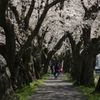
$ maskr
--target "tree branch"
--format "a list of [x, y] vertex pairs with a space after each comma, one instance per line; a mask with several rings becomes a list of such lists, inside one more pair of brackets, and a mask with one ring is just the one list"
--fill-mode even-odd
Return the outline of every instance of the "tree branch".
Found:
[[48, 59], [51, 59], [49, 58], [53, 56], [52, 55], [60, 49], [62, 45], [62, 42], [67, 38], [68, 32], [66, 35], [65, 33], [55, 46], [52, 50], [52, 52], [51, 50], [48, 54]]
[[3, 26], [5, 19], [5, 12], [7, 8], [8, 2], [8, 0], [0, 0], [0, 26]]
[[[88, 9], [86, 7], [83, 0], [81, 0], [81, 4], [82, 4], [85, 11], [84, 19], [86, 20], [91, 18], [91, 19], [95, 20], [95, 19], [97, 15], [96, 13], [100, 10], [99, 2], [98, 1], [94, 4]], [[94, 13], [96, 14], [93, 14]]]
[[0, 53], [5, 59], [6, 57], [6, 45], [5, 45], [1, 43], [0, 44]]
[[43, 31], [43, 35], [42, 33], [43, 40], [45, 36], [48, 31], [46, 31], [48, 30], [48, 26], [47, 26], [45, 31], [44, 29]]
[[33, 11], [35, 4], [35, 0], [32, 0], [31, 3], [29, 10], [25, 18], [24, 17], [25, 26], [24, 28], [26, 31], [29, 25], [29, 20]]
[[18, 43], [21, 47], [22, 45], [19, 40], [17, 36], [15, 34], [15, 39]]
[[[33, 39], [38, 33], [43, 22], [49, 9], [56, 4], [62, 1], [63, 0], [56, 0], [49, 5], [50, 6], [46, 5], [43, 12], [44, 13], [42, 13], [40, 18], [39, 19], [35, 28], [32, 32], [30, 36], [29, 36], [27, 40], [21, 48], [17, 54], [15, 58], [15, 63], [14, 61], [12, 72], [11, 73], [12, 77], [10, 78], [14, 79], [14, 83], [16, 78], [17, 77], [19, 68], [18, 67], [20, 61], [23, 55], [25, 50], [29, 47]], [[16, 69], [16, 73], [15, 71]]]
[[67, 35], [71, 44], [72, 50], [75, 51], [76, 46], [75, 41], [72, 36], [71, 33], [67, 33], [69, 34]]
[[19, 14], [15, 6], [11, 3], [9, 3], [9, 6], [13, 13], [14, 13], [17, 23], [20, 24], [20, 19]]
[[[5, 32], [6, 40], [6, 58], [7, 64], [10, 70], [12, 69], [12, 65], [14, 64], [15, 54], [15, 37], [14, 26], [9, 19], [6, 19], [5, 22], [5, 24], [3, 28]], [[10, 59], [10, 60], [9, 61], [9, 59]]]
[[30, 35], [25, 43], [21, 48], [17, 55], [16, 54], [16, 59], [18, 60], [15, 60], [19, 62], [23, 54], [25, 49], [26, 49], [30, 46], [31, 42], [36, 35], [37, 35], [44, 20], [49, 9], [56, 4], [62, 1], [63, 0], [56, 0], [50, 4], [45, 6], [43, 13], [42, 13], [40, 18], [39, 19], [35, 28], [32, 32], [31, 35]]
[[86, 8], [83, 0], [81, 0], [81, 4], [82, 4], [85, 11], [86, 12], [89, 10]]
[[65, 0], [57, 0], [53, 1], [50, 5], [49, 3], [48, 8], [50, 8], [58, 3], [62, 2], [63, 1], [67, 1]]

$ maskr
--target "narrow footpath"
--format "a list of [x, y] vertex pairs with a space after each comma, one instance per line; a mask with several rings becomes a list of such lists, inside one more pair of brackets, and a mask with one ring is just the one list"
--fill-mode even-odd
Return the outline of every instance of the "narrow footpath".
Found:
[[45, 85], [38, 86], [40, 87], [35, 91], [33, 95], [32, 95], [30, 100], [88, 100], [84, 98], [82, 94], [82, 93], [79, 92], [75, 86], [73, 86], [71, 82], [67, 82], [69, 81], [67, 80], [65, 75], [62, 74], [60, 77], [57, 77], [59, 78], [55, 80], [53, 76], [54, 75], [50, 75], [47, 80], [44, 81]]

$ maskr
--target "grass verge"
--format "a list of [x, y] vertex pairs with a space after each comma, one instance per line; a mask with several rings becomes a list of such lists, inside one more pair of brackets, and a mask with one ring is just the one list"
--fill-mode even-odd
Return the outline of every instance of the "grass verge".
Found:
[[67, 73], [64, 74], [66, 75], [68, 80], [74, 84], [76, 81], [77, 80], [73, 80], [72, 76], [71, 78], [71, 74]]
[[[100, 100], [100, 94], [97, 93], [93, 94], [89, 94], [94, 91], [95, 87], [86, 87], [82, 85], [81, 85], [76, 88], [78, 88], [80, 92], [82, 92], [85, 97], [89, 100]], [[65, 75], [66, 75], [68, 80], [74, 83], [75, 81], [75, 79], [74, 81], [69, 73], [65, 73]], [[96, 81], [95, 80], [95, 84], [97, 84], [98, 76], [94, 75], [96, 76], [94, 76]]]
[[90, 87], [80, 86], [78, 88], [83, 94], [87, 99], [92, 100], [100, 100], [100, 94], [97, 93], [93, 94], [89, 94], [94, 91], [95, 88], [94, 87]]
[[30, 98], [30, 97], [38, 87], [39, 85], [43, 85], [45, 83], [43, 82], [45, 78], [46, 80], [49, 75], [49, 72], [48, 74], [43, 76], [42, 79], [39, 79], [34, 82], [32, 82], [31, 81], [30, 86], [27, 86], [21, 89], [16, 90], [16, 95], [20, 96], [19, 97], [19, 100], [29, 100]]

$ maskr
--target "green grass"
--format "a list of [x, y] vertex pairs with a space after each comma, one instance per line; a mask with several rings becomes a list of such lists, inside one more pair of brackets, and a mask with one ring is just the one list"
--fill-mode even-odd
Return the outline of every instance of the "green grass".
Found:
[[100, 100], [100, 94], [96, 93], [97, 94], [89, 94], [94, 91], [95, 88], [94, 87], [90, 87], [80, 86], [78, 88], [83, 94], [87, 99], [88, 97], [88, 100]]
[[74, 84], [76, 81], [77, 80], [73, 80], [71, 76], [71, 74], [67, 73], [64, 74], [66, 75], [68, 80]]
[[[79, 86], [78, 87], [79, 91], [82, 92], [85, 97], [89, 100], [100, 100], [100, 94], [97, 93], [93, 94], [89, 94], [92, 93], [94, 91], [95, 87], [86, 87], [81, 85]], [[75, 81], [75, 79], [74, 81], [69, 73], [64, 74], [67, 76], [67, 79], [74, 83]], [[98, 80], [99, 77], [98, 76], [94, 74], [95, 81], [94, 82], [96, 87]]]
[[95, 78], [94, 83], [96, 87], [99, 77], [99, 76], [96, 75], [96, 73], [94, 73], [94, 80]]
[[30, 83], [30, 86], [27, 86], [21, 89], [19, 89], [16, 91], [16, 95], [20, 96], [19, 97], [19, 100], [29, 100], [30, 98], [30, 97], [38, 87], [40, 85], [44, 85], [44, 82], [43, 82], [45, 78], [46, 80], [49, 74], [48, 72], [48, 74], [43, 76], [42, 79], [39, 79], [34, 82]]

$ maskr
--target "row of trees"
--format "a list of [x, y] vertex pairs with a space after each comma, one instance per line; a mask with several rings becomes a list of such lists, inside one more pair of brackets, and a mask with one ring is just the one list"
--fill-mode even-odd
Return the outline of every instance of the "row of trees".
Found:
[[[42, 77], [42, 75], [46, 74], [48, 70], [48, 66], [50, 61], [51, 60], [53, 55], [61, 48], [63, 41], [65, 41], [68, 46], [65, 49], [63, 54], [62, 52], [59, 56], [60, 61], [64, 60], [64, 70], [68, 72], [71, 72], [72, 77], [75, 79], [77, 84], [82, 84], [88, 86], [94, 86], [94, 82], [93, 71], [94, 71], [96, 55], [100, 52], [100, 37], [94, 38], [92, 39], [90, 38], [92, 26], [93, 22], [96, 20], [98, 13], [100, 9], [99, 0], [97, 0], [89, 7], [86, 6], [84, 0], [80, 0], [80, 2], [83, 7], [85, 14], [84, 12], [83, 22], [80, 26], [76, 26], [81, 28], [81, 32], [78, 34], [81, 34], [80, 41], [76, 42], [75, 38], [73, 36], [74, 32], [70, 32], [66, 28], [62, 36], [57, 42], [52, 49], [53, 50], [49, 50], [45, 45], [44, 47], [45, 41], [45, 39], [47, 32], [51, 32], [50, 28], [48, 28], [52, 25], [42, 25], [46, 23], [45, 22], [44, 19], [48, 21], [50, 17], [46, 16], [49, 11], [50, 8], [51, 12], [55, 11], [56, 12], [57, 10], [62, 11], [64, 10], [64, 5], [70, 4], [70, 0], [65, 1], [63, 0], [45, 0], [47, 1], [42, 0], [36, 1], [38, 0], [21, 0], [17, 8], [16, 3], [17, 2], [15, 2], [11, 0], [0, 0], [0, 28], [1, 27], [3, 32], [2, 33], [5, 37], [5, 43], [0, 44], [0, 53], [5, 59], [7, 63], [7, 65], [3, 65], [3, 63], [0, 67], [0, 99], [6, 100], [8, 99], [12, 100], [17, 99], [17, 96], [16, 96], [14, 91], [19, 88], [21, 88], [27, 85], [31, 82]], [[50, 36], [50, 41], [48, 41], [48, 45], [49, 45], [54, 37]], [[63, 21], [59, 21], [61, 22], [63, 27], [67, 28], [63, 26], [65, 25]], [[61, 15], [61, 13], [58, 15], [64, 19]], [[9, 69], [9, 73], [7, 73], [7, 68]], [[54, 6], [54, 10], [51, 10], [51, 9]], [[70, 16], [65, 19], [70, 19]], [[58, 3], [59, 3], [56, 7], [55, 5]], [[95, 89], [97, 90], [95, 91], [100, 91], [100, 90], [99, 90]], [[75, 31], [76, 28], [73, 30]]]
[[[11, 100], [18, 99], [15, 95], [14, 90], [21, 88], [27, 85], [31, 82], [42, 77], [42, 75], [46, 74], [48, 69], [48, 65], [52, 55], [57, 51], [53, 50], [49, 52], [47, 48], [43, 48], [43, 46], [42, 46], [45, 35], [48, 29], [48, 27], [45, 27], [45, 28], [40, 30], [41, 26], [46, 16], [48, 11], [50, 8], [58, 3], [63, 1], [64, 0], [60, 0], [48, 1], [50, 0], [42, 1], [44, 0], [40, 1], [33, 0], [29, 1], [29, 0], [26, 2], [22, 0], [19, 5], [21, 8], [22, 9], [17, 9], [16, 5], [14, 5], [14, 2], [10, 0], [11, 1], [5, 0], [0, 0], [0, 26], [2, 27], [3, 33], [1, 34], [5, 35], [6, 40], [5, 41], [6, 43], [0, 45], [0, 53], [5, 59], [7, 63], [7, 65], [0, 66], [1, 77], [0, 80], [0, 100], [5, 100], [9, 99]], [[35, 16], [37, 21], [33, 27], [33, 29], [29, 24], [33, 12], [35, 11], [35, 15], [37, 13]], [[54, 49], [58, 49], [60, 48], [59, 43], [60, 45], [64, 38], [65, 40], [65, 35], [64, 35], [57, 44], [54, 48]], [[10, 75], [6, 72], [6, 67], [9, 69]], [[25, 6], [29, 4], [29, 6], [27, 7]]]
[[[84, 23], [82, 27], [81, 26], [82, 31], [81, 29], [82, 34], [81, 35], [80, 40], [77, 44], [74, 38], [73, 37], [72, 33], [69, 33], [68, 35], [69, 41], [71, 45], [71, 50], [73, 51], [67, 51], [67, 52], [64, 59], [65, 60], [64, 63], [65, 61], [64, 67], [65, 71], [70, 72], [71, 72], [72, 77], [76, 80], [76, 84], [81, 84], [87, 86], [94, 86], [94, 72], [95, 68], [96, 56], [99, 52], [100, 54], [100, 36], [99, 36], [95, 38], [91, 38], [92, 27], [94, 22], [96, 19], [98, 15], [100, 8], [99, 2], [98, 0], [96, 1], [89, 7], [86, 6], [84, 0], [81, 0], [81, 3], [84, 9], [85, 13], [83, 19], [83, 23]], [[100, 77], [98, 83], [98, 84], [95, 90], [93, 91], [96, 92], [100, 92]]]

